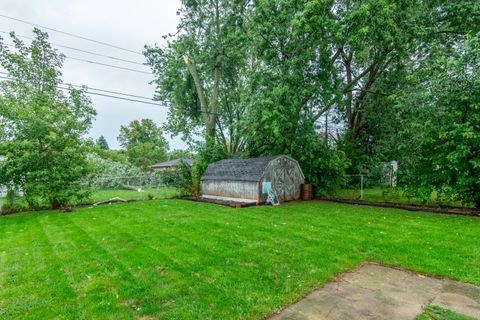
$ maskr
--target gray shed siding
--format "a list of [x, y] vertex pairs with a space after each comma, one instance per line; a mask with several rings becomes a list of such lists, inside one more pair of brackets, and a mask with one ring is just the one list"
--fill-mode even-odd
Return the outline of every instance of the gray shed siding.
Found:
[[207, 180], [201, 182], [201, 190], [202, 194], [207, 195], [212, 195], [216, 196], [237, 198], [246, 199], [258, 200], [259, 193], [258, 186], [258, 182], [244, 181], [238, 181], [216, 180]]
[[303, 173], [297, 161], [287, 156], [281, 155], [273, 157], [244, 159], [228, 159], [217, 162], [210, 165], [201, 180], [201, 193], [205, 195], [256, 200], [262, 202], [266, 200], [261, 193], [262, 182], [272, 182], [272, 186], [281, 201], [295, 200], [300, 198], [300, 186], [305, 181]]
[[303, 173], [299, 166], [297, 161], [289, 157], [281, 156], [271, 161], [268, 165], [266, 169], [263, 181], [272, 182], [272, 186], [281, 201], [285, 201], [296, 200], [300, 198], [300, 185], [306, 182], [305, 181]]

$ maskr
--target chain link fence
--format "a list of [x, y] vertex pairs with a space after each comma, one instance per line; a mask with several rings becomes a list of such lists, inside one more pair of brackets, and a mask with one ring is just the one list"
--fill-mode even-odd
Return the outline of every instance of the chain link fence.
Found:
[[96, 202], [106, 201], [110, 199], [117, 198], [124, 200], [138, 200], [171, 198], [177, 196], [182, 195], [182, 191], [175, 186], [170, 176], [169, 172], [162, 174], [155, 173], [155, 174], [135, 176], [102, 176], [89, 179], [81, 183], [80, 188], [91, 190], [91, 201]]
[[[79, 190], [88, 191], [89, 196], [78, 203], [72, 203], [72, 205], [96, 204], [102, 202], [107, 202], [112, 199], [128, 201], [137, 200], [166, 199], [178, 196], [183, 195], [183, 191], [176, 187], [172, 178], [172, 173], [167, 172], [163, 174], [154, 174], [134, 176], [106, 176], [88, 177], [83, 181], [79, 182], [76, 186]], [[9, 190], [4, 186], [0, 186], [0, 213], [9, 213], [30, 210], [31, 207], [21, 190]], [[38, 202], [38, 208], [47, 209], [51, 206], [46, 199]]]
[[401, 188], [398, 188], [396, 176], [390, 175], [355, 174], [345, 176], [344, 182], [340, 187], [340, 189], [336, 191], [335, 196], [341, 198], [356, 200], [379, 201], [388, 201], [398, 197], [401, 192]]
[[163, 175], [144, 175], [142, 176], [114, 176], [116, 177], [109, 176], [105, 177], [105, 176], [92, 179], [81, 184], [81, 187], [85, 188], [89, 188], [95, 190], [109, 189], [116, 190], [137, 190], [159, 188], [169, 187], [168, 186]]
[[384, 162], [378, 166], [375, 167], [367, 173], [350, 174], [345, 176], [343, 183], [336, 192], [335, 196], [339, 198], [355, 200], [380, 201], [387, 201], [398, 200], [401, 192], [401, 188], [399, 188], [398, 173], [398, 165], [397, 161], [392, 161], [390, 162]]

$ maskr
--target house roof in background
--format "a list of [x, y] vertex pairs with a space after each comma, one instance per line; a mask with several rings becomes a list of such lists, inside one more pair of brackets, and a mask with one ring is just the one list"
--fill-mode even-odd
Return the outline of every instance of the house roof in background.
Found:
[[244, 181], [259, 181], [263, 176], [269, 163], [273, 160], [283, 155], [278, 155], [276, 156], [264, 157], [260, 158], [238, 159], [229, 159], [223, 160], [210, 164], [201, 179], [202, 181], [207, 180], [221, 180]]
[[165, 168], [174, 167], [178, 166], [181, 162], [183, 162], [189, 165], [192, 165], [194, 161], [193, 159], [187, 158], [180, 158], [172, 160], [171, 160], [155, 164], [149, 167], [154, 169], [159, 168]]

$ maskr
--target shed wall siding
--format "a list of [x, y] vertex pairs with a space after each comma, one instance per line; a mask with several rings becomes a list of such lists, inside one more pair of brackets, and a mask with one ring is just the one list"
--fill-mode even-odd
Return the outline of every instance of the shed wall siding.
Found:
[[304, 183], [304, 176], [297, 162], [286, 157], [279, 157], [268, 164], [264, 180], [272, 182], [272, 187], [278, 195], [280, 201], [286, 201], [295, 200], [300, 198], [300, 185]]
[[201, 193], [205, 195], [212, 195], [217, 196], [238, 198], [247, 199], [257, 200], [259, 196], [258, 182], [242, 181], [211, 180], [205, 180], [201, 182]]

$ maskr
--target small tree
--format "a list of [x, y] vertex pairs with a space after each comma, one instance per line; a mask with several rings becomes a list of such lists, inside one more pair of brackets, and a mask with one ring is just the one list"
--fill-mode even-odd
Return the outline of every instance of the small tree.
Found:
[[103, 135], [96, 140], [96, 145], [101, 149], [105, 150], [109, 150], [109, 146], [107, 141]]
[[0, 38], [0, 63], [9, 75], [9, 80], [0, 82], [0, 133], [2, 149], [6, 157], [0, 168], [0, 183], [12, 183], [21, 188], [31, 206], [35, 206], [46, 201], [54, 208], [67, 205], [86, 196], [79, 189], [77, 183], [87, 172], [86, 151], [82, 138], [88, 131], [95, 113], [90, 101], [81, 90], [70, 88], [64, 92], [59, 89], [61, 72], [64, 56], [51, 47], [48, 41], [48, 35], [34, 28], [35, 38], [28, 47], [12, 33], [10, 35], [14, 43], [15, 52], [11, 52]]
[[139, 121], [137, 120], [132, 121], [128, 126], [121, 126], [118, 140], [125, 149], [130, 162], [134, 165], [146, 170], [151, 165], [157, 162], [167, 160], [168, 143], [163, 136], [160, 128], [150, 119], [143, 119]]
[[197, 196], [200, 192], [200, 180], [209, 164], [220, 160], [228, 158], [229, 154], [224, 150], [223, 145], [217, 142], [213, 139], [207, 137], [207, 142], [198, 144], [195, 149], [196, 153], [194, 164], [191, 166], [184, 162], [183, 162], [178, 166], [176, 171], [167, 174], [166, 179], [166, 183], [177, 187], [189, 194]]

